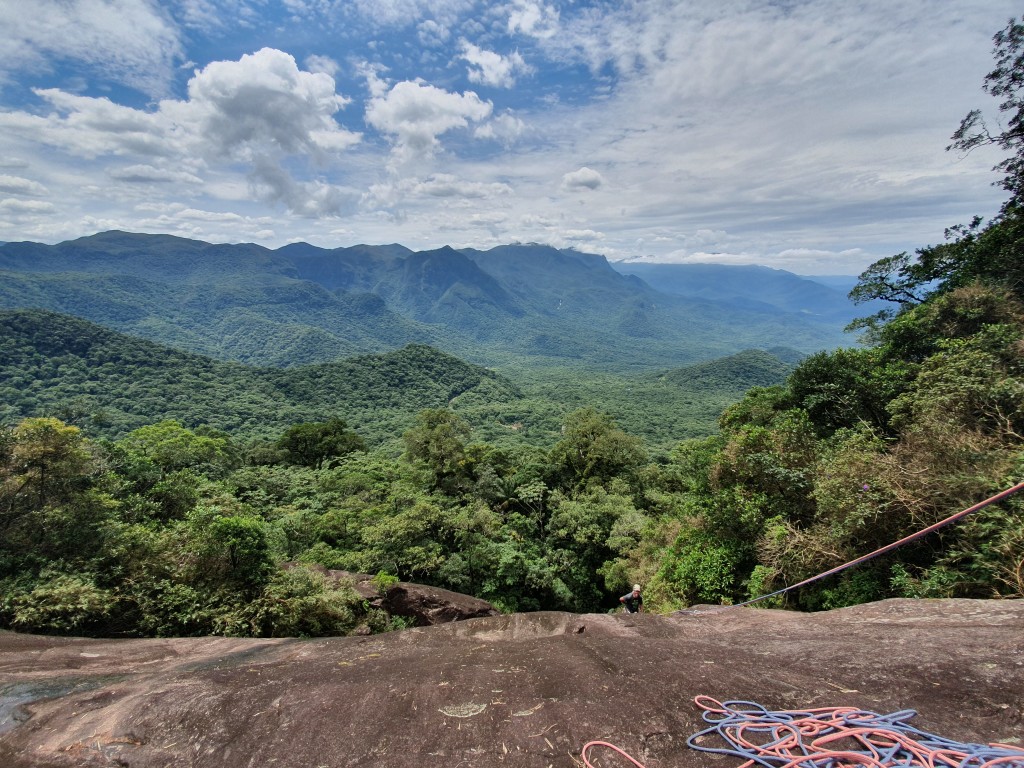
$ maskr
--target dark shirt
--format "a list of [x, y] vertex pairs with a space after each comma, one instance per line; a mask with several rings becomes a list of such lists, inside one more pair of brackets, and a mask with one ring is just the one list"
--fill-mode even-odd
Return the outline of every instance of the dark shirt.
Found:
[[643, 601], [642, 595], [636, 595], [636, 597], [632, 591], [621, 597], [620, 601], [624, 603], [627, 612], [633, 613], [637, 612], [642, 605]]

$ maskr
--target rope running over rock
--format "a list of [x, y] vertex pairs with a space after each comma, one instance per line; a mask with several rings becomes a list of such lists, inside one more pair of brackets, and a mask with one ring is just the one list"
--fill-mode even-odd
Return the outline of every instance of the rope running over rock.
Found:
[[877, 557], [924, 536], [988, 506], [1001, 501], [1024, 489], [1024, 482], [1021, 482], [968, 508], [960, 511], [934, 524], [864, 555], [802, 581], [743, 602], [724, 606], [716, 606], [705, 609], [685, 609], [675, 612], [679, 614], [709, 614], [750, 605], [789, 592], [845, 570]]

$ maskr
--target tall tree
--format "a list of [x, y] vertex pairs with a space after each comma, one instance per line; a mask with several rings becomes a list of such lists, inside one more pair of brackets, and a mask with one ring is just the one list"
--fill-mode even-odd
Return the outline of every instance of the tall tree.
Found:
[[[966, 153], [980, 146], [994, 145], [1008, 154], [993, 168], [1003, 175], [998, 184], [1010, 194], [997, 217], [984, 224], [982, 217], [975, 217], [969, 224], [950, 227], [945, 233], [946, 242], [917, 249], [913, 257], [905, 252], [878, 260], [865, 271], [850, 295], [855, 302], [883, 299], [897, 304], [902, 311], [919, 304], [933, 294], [946, 292], [975, 282], [998, 283], [1024, 298], [1024, 168], [1024, 24], [1011, 18], [1006, 27], [995, 34], [993, 52], [997, 65], [984, 79], [983, 90], [1000, 100], [999, 109], [1006, 117], [1004, 130], [993, 134], [979, 109], [973, 110], [965, 116], [946, 149]], [[878, 322], [893, 317], [894, 311], [884, 311], [867, 320], [855, 321], [854, 326], [877, 328]]]
[[1004, 206], [1004, 211], [1018, 207], [1024, 187], [1024, 76], [1024, 25], [1011, 17], [1006, 27], [994, 36], [993, 54], [996, 60], [996, 67], [986, 75], [983, 87], [991, 96], [1001, 99], [998, 110], [1007, 116], [1005, 129], [994, 134], [989, 129], [980, 110], [974, 109], [965, 116], [947, 148], [968, 152], [979, 146], [995, 145], [1009, 154], [993, 168], [1003, 173], [1001, 186], [1012, 195]]
[[646, 463], [647, 456], [640, 440], [627, 434], [617, 427], [612, 417], [591, 408], [584, 408], [571, 414], [566, 418], [562, 430], [563, 437], [551, 451], [550, 460], [564, 486], [569, 489], [582, 489], [592, 480], [605, 483], [617, 477], [633, 474]]
[[355, 451], [365, 450], [366, 444], [358, 434], [349, 428], [347, 423], [341, 418], [334, 418], [326, 422], [296, 424], [290, 427], [278, 441], [278, 446], [285, 451], [288, 461], [293, 464], [310, 467], [315, 467], [328, 460], [341, 457]]

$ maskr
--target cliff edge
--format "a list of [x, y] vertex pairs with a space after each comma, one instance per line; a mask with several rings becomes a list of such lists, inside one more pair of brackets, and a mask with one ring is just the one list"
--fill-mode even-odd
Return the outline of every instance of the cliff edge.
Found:
[[366, 766], [577, 766], [582, 745], [596, 738], [616, 743], [650, 768], [691, 768], [727, 761], [689, 750], [685, 739], [703, 727], [694, 696], [753, 700], [777, 710], [849, 705], [882, 713], [914, 708], [913, 725], [954, 740], [1024, 745], [1024, 601], [892, 600], [815, 614], [749, 608], [697, 610], [675, 615], [578, 615], [548, 612], [488, 617], [367, 637], [262, 640], [217, 638], [114, 640], [46, 637], [0, 632], [0, 765], [16, 768], [83, 766], [270, 768]]

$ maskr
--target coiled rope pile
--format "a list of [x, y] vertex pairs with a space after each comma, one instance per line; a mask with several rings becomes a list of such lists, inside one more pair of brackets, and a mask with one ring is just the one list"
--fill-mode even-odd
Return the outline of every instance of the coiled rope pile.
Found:
[[[702, 718], [712, 725], [688, 738], [688, 746], [700, 751], [736, 756], [744, 761], [738, 768], [749, 768], [758, 765], [774, 768], [844, 768], [856, 766], [875, 768], [1024, 768], [1024, 750], [1007, 745], [961, 743], [923, 731], [907, 724], [916, 713], [910, 709], [884, 715], [849, 707], [772, 711], [755, 702], [739, 701], [720, 702], [707, 696], [698, 696], [694, 701], [703, 711]], [[639, 768], [644, 766], [615, 745], [595, 740], [584, 746], [581, 756], [587, 768], [595, 768], [588, 758], [588, 750], [598, 746], [610, 748]]]

